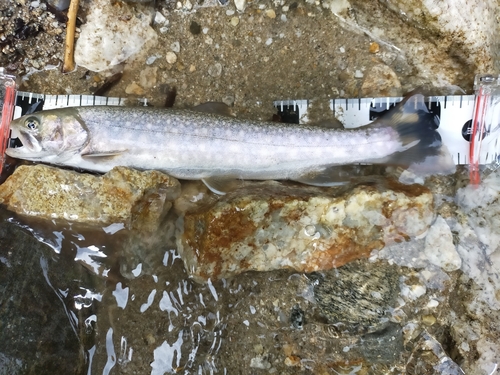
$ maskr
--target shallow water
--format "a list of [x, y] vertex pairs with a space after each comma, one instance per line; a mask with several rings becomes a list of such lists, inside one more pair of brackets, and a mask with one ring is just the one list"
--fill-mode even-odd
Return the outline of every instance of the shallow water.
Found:
[[[373, 320], [356, 321], [343, 325], [335, 324], [323, 310], [336, 301], [324, 301], [318, 305], [314, 299], [314, 287], [328, 276], [299, 274], [289, 271], [258, 273], [251, 272], [231, 279], [199, 284], [189, 279], [183, 263], [175, 249], [173, 231], [175, 217], [169, 216], [158, 232], [152, 236], [120, 229], [121, 225], [102, 228], [93, 228], [65, 222], [45, 222], [28, 218], [14, 217], [11, 213], [1, 210], [2, 242], [9, 245], [0, 248], [0, 268], [12, 273], [7, 283], [13, 287], [5, 292], [2, 303], [2, 320], [16, 324], [13, 315], [22, 314], [20, 326], [11, 330], [19, 344], [19, 351], [11, 351], [10, 338], [4, 337], [0, 346], [0, 368], [11, 369], [0, 373], [100, 374], [165, 373], [204, 374], [253, 373], [260, 369], [270, 373], [295, 373], [300, 369], [314, 373], [362, 373], [370, 368], [389, 373], [395, 355], [402, 350], [400, 327], [387, 322], [385, 306], [381, 306], [380, 317]], [[48, 347], [42, 336], [30, 335], [31, 326], [53, 326], [55, 335]], [[26, 287], [19, 287], [20, 283], [32, 284], [44, 290], [37, 299], [28, 298]], [[70, 358], [58, 360], [64, 365], [46, 367], [47, 358], [60, 355], [62, 346]], [[8, 299], [24, 299], [23, 307], [9, 305]], [[25, 314], [32, 309], [39, 311], [42, 316]], [[381, 342], [387, 342], [391, 350], [382, 350]], [[22, 350], [37, 354], [24, 358]], [[33, 340], [38, 340], [34, 348], [28, 347]], [[330, 277], [336, 278], [339, 272], [333, 271]], [[368, 363], [361, 363], [360, 358], [370, 359]]]
[[[489, 374], [497, 363], [496, 324], [500, 312], [497, 308], [496, 229], [482, 222], [495, 223], [498, 203], [497, 179], [487, 181], [477, 189], [464, 188], [463, 173], [448, 179], [431, 179], [426, 182], [434, 193], [439, 223], [453, 233], [451, 255], [441, 250], [440, 257], [430, 256], [426, 237], [394, 244], [371, 254], [370, 258], [351, 262], [342, 267], [328, 271], [304, 274], [289, 270], [266, 272], [248, 272], [226, 279], [198, 283], [191, 279], [176, 249], [177, 211], [187, 203], [178, 201], [155, 232], [125, 229], [122, 224], [97, 227], [61, 221], [49, 221], [19, 216], [0, 208], [0, 374], [255, 374], [259, 373], [282, 374], [464, 374]], [[461, 268], [451, 262], [454, 254], [463, 260]], [[451, 267], [447, 273], [440, 267]]]

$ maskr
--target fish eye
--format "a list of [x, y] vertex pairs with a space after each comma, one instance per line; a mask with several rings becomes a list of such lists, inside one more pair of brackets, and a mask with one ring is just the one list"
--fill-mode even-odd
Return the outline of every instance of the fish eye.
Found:
[[25, 120], [25, 125], [28, 129], [32, 130], [36, 130], [38, 128], [39, 124], [38, 120], [36, 118], [30, 117]]

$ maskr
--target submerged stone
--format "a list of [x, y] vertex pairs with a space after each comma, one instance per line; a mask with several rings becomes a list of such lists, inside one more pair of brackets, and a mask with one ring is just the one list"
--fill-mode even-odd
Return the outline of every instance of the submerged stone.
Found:
[[333, 271], [326, 272], [323, 276], [319, 277], [314, 288], [314, 297], [321, 315], [325, 318], [329, 324], [337, 324], [338, 330], [358, 333], [370, 333], [385, 329], [388, 323], [400, 292], [399, 278], [397, 266], [386, 263], [371, 263], [358, 261], [350, 263]]
[[64, 219], [81, 223], [100, 224], [123, 223], [127, 227], [155, 230], [164, 214], [171, 208], [171, 201], [180, 194], [180, 183], [175, 179], [158, 171], [146, 171], [142, 172], [122, 167], [117, 167], [102, 176], [83, 173], [42, 165], [21, 166], [0, 187], [0, 202], [10, 210], [22, 215], [28, 215], [48, 219]]
[[387, 180], [382, 183], [365, 182], [349, 187], [327, 189], [307, 186], [286, 185], [274, 182], [259, 184], [237, 190], [212, 204], [206, 204], [193, 211], [188, 211], [178, 222], [179, 234], [177, 238], [178, 248], [188, 271], [197, 280], [224, 278], [249, 270], [266, 271], [288, 268], [303, 272], [310, 272], [330, 269], [369, 255], [371, 251], [396, 242], [405, 241], [425, 233], [434, 219], [433, 196], [428, 189], [419, 185], [403, 185], [391, 180]]

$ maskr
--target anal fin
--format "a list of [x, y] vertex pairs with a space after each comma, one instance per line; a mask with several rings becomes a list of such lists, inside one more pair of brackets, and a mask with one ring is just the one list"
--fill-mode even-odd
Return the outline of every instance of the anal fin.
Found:
[[366, 165], [354, 164], [352, 165], [340, 165], [330, 166], [320, 171], [311, 172], [293, 180], [304, 184], [322, 187], [328, 187], [344, 185], [350, 183], [353, 179], [376, 175], [381, 173], [379, 166], [373, 165]]

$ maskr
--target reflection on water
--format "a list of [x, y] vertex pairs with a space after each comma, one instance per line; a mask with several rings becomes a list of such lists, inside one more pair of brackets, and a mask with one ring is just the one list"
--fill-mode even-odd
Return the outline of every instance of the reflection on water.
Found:
[[72, 267], [84, 267], [85, 271], [95, 283], [77, 283], [76, 288], [59, 289], [52, 286], [48, 273], [48, 263], [44, 258], [40, 260], [42, 272], [48, 285], [62, 302], [67, 316], [77, 338], [82, 328], [87, 337], [85, 346], [87, 374], [135, 373], [149, 368], [152, 374], [179, 372], [209, 373], [221, 371], [216, 362], [216, 357], [221, 345], [224, 326], [222, 314], [217, 304], [218, 294], [213, 284], [199, 285], [188, 279], [182, 262], [173, 245], [172, 228], [168, 221], [161, 231], [153, 236], [130, 232], [119, 224], [98, 229], [65, 222], [46, 222], [24, 218], [7, 218], [8, 221], [24, 228], [40, 241], [52, 248], [55, 256], [72, 260]]
[[[400, 330], [393, 327], [371, 338], [365, 337], [363, 345], [340, 326], [331, 324], [315, 310], [319, 305], [314, 300], [314, 289], [319, 280], [287, 271], [264, 273], [250, 272], [228, 280], [198, 284], [188, 278], [184, 265], [175, 248], [175, 214], [170, 214], [156, 234], [129, 231], [120, 223], [102, 228], [85, 226], [64, 222], [45, 222], [29, 218], [18, 218], [2, 210], [3, 223], [13, 223], [50, 247], [39, 260], [40, 268], [30, 272], [41, 272], [46, 283], [59, 301], [73, 332], [73, 340], [81, 351], [80, 364], [74, 363], [75, 373], [90, 374], [208, 374], [251, 373], [260, 369], [272, 373], [294, 373], [301, 371], [316, 373], [349, 374], [363, 373], [361, 369], [387, 369], [386, 364], [393, 359], [380, 354], [373, 346], [381, 347], [386, 339], [393, 354], [401, 350]], [[363, 349], [375, 359], [371, 365], [360, 363]], [[358, 360], [349, 364], [346, 359], [351, 354]], [[10, 261], [0, 257], [5, 265]], [[61, 374], [71, 373], [64, 369]]]

